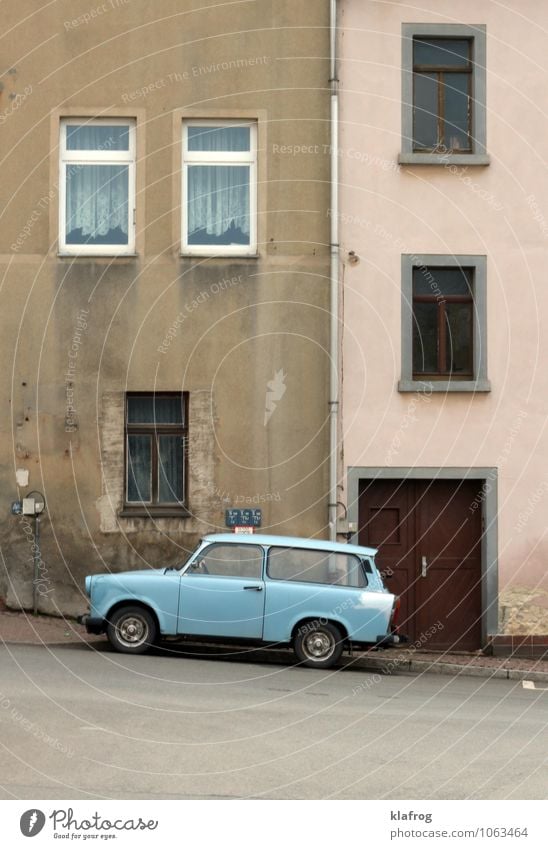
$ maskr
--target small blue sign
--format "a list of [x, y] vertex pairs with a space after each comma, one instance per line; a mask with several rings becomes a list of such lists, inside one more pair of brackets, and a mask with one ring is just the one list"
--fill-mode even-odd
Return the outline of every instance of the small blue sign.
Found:
[[260, 527], [262, 520], [262, 513], [261, 509], [251, 508], [246, 508], [242, 509], [236, 508], [232, 508], [225, 511], [225, 520], [226, 526], [230, 528], [239, 526], [254, 527]]

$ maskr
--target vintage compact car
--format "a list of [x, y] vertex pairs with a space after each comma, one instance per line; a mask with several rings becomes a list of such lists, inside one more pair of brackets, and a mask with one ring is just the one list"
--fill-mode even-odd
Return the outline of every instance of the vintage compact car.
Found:
[[387, 591], [375, 563], [375, 549], [311, 539], [264, 535], [213, 534], [204, 537], [185, 564], [179, 567], [87, 576], [85, 580], [86, 592], [90, 600], [90, 612], [78, 618], [90, 633], [105, 633], [115, 650], [127, 653], [141, 653], [161, 639], [178, 637], [291, 646], [302, 665], [327, 669], [339, 660], [344, 649], [354, 646], [390, 646], [400, 642], [396, 624], [400, 599]]

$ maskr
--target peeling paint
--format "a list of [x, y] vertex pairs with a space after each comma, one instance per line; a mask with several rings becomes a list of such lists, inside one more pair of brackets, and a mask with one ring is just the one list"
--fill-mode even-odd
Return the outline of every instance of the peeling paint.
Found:
[[499, 601], [499, 632], [506, 634], [532, 634], [543, 635], [548, 633], [548, 591], [541, 589], [534, 589], [522, 587], [511, 587], [501, 593]]

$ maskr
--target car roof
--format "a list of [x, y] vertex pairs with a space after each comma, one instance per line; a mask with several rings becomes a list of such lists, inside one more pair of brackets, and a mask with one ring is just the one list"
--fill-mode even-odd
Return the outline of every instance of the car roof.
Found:
[[303, 548], [317, 550], [329, 550], [338, 553], [351, 553], [361, 556], [374, 556], [377, 552], [376, 548], [357, 546], [346, 543], [332, 542], [327, 540], [277, 535], [251, 534], [219, 533], [221, 534], [208, 534], [203, 537], [202, 542], [225, 542], [260, 545], [265, 546], [273, 546]]

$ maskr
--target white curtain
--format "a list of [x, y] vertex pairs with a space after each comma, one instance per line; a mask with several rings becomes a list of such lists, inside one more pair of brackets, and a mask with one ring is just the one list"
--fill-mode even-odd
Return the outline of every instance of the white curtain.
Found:
[[91, 123], [82, 125], [66, 125], [66, 150], [76, 150], [99, 151], [104, 150], [129, 151], [129, 125], [116, 125]]
[[[249, 206], [250, 165], [205, 165], [193, 164], [188, 166], [188, 238], [190, 244], [248, 244], [250, 231]], [[194, 152], [250, 152], [250, 126], [189, 126], [188, 131], [188, 150]]]
[[212, 126], [189, 126], [188, 131], [188, 151], [217, 152], [244, 152], [250, 150], [250, 126], [242, 126], [218, 127]]
[[213, 166], [191, 165], [188, 170], [188, 234], [190, 243], [202, 243], [206, 242], [226, 244], [232, 242], [248, 244], [250, 231], [249, 204], [249, 166]]
[[[66, 166], [67, 196], [67, 238], [88, 241], [95, 238], [108, 243], [108, 234], [114, 237], [113, 231], [118, 231], [118, 242], [120, 230], [126, 242], [128, 231], [128, 165], [92, 165], [70, 164]], [[74, 231], [82, 231], [78, 234], [69, 235]]]

